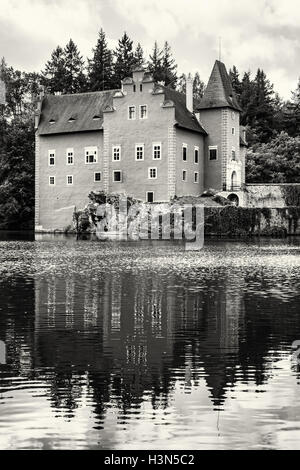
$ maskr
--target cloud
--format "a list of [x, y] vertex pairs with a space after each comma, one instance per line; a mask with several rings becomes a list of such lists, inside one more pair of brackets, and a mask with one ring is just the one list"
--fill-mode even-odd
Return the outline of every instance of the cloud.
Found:
[[218, 56], [218, 37], [222, 36], [222, 58], [229, 68], [234, 63], [240, 71], [255, 70], [259, 67], [264, 69], [277, 90], [286, 98], [290, 97], [290, 92], [295, 86], [300, 71], [297, 66], [300, 50], [300, 8], [298, 0], [250, 0], [159, 0], [66, 0], [0, 0], [0, 55], [4, 55], [9, 63], [16, 67], [28, 70], [40, 70], [57, 44], [65, 45], [71, 36], [84, 56], [89, 56], [96, 42], [98, 30], [102, 27], [106, 31], [110, 46], [114, 47], [125, 29], [135, 42], [140, 41], [148, 54], [151, 50], [156, 39], [161, 46], [166, 39], [170, 42], [181, 72], [194, 72], [198, 69], [203, 79], [207, 80], [214, 61]]

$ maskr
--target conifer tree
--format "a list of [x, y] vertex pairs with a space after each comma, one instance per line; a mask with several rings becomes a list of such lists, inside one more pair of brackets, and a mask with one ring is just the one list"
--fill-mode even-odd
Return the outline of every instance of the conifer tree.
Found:
[[71, 94], [80, 92], [85, 91], [86, 87], [86, 78], [83, 71], [84, 69], [84, 61], [75, 43], [70, 39], [66, 46], [64, 50], [65, 72], [65, 76], [64, 80], [65, 86], [65, 93], [69, 93]]
[[163, 54], [161, 50], [160, 50], [156, 41], [155, 41], [152, 53], [152, 56], [150, 53], [148, 64], [148, 68], [156, 82], [160, 82], [164, 80], [163, 72], [163, 68], [162, 64]]
[[145, 63], [144, 52], [142, 47], [140, 43], [138, 43], [134, 53], [134, 66], [143, 68], [145, 67]]
[[[205, 89], [205, 85], [203, 81], [200, 78], [199, 72], [196, 72], [194, 77], [193, 86], [193, 95], [194, 99], [199, 101], [202, 97]], [[178, 91], [185, 94], [186, 92], [186, 76], [187, 75], [183, 74], [179, 77], [178, 81], [177, 88]]]
[[177, 80], [177, 67], [174, 57], [173, 59], [171, 48], [167, 41], [166, 40], [162, 53], [162, 70], [163, 80], [166, 86], [170, 87], [175, 89]]
[[108, 90], [113, 88], [113, 60], [112, 53], [109, 49], [107, 43], [105, 33], [101, 27], [95, 49], [93, 49], [93, 58], [88, 61], [88, 84], [89, 90], [94, 91]]
[[42, 80], [48, 92], [51, 93], [59, 92], [63, 93], [65, 90], [65, 84], [66, 70], [65, 55], [64, 50], [58, 45], [51, 55], [50, 60], [48, 60], [42, 73]]
[[229, 78], [230, 76], [232, 86], [234, 91], [237, 96], [238, 100], [242, 92], [242, 85], [239, 79], [239, 73], [235, 65], [233, 68], [229, 70]]
[[129, 37], [125, 31], [122, 37], [118, 42], [118, 45], [114, 53], [115, 58], [114, 75], [114, 81], [115, 87], [120, 87], [123, 79], [127, 77], [132, 76], [132, 71], [134, 64], [133, 41]]
[[255, 118], [255, 123], [256, 131], [261, 142], [267, 142], [270, 137], [274, 134], [274, 95], [273, 86], [267, 78], [265, 73], [262, 69], [258, 69], [254, 82], [254, 96]]

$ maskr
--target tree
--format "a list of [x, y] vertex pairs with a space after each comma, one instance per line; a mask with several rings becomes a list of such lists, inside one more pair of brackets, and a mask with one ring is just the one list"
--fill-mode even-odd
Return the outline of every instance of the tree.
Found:
[[[193, 95], [194, 99], [199, 101], [203, 96], [205, 88], [205, 84], [204, 83], [200, 78], [200, 76], [198, 72], [196, 72], [194, 77], [193, 84]], [[186, 75], [182, 74], [179, 78], [177, 86], [177, 90], [182, 93], [186, 94]]]
[[177, 67], [174, 57], [173, 59], [171, 48], [167, 41], [166, 40], [162, 53], [162, 75], [165, 86], [167, 86], [175, 89], [177, 80]]
[[138, 43], [134, 53], [134, 66], [136, 67], [145, 68], [145, 63], [144, 52], [142, 47], [140, 43]]
[[163, 71], [163, 64], [162, 66], [163, 53], [159, 48], [157, 42], [155, 41], [153, 49], [152, 56], [150, 53], [148, 64], [148, 68], [156, 82], [160, 82], [164, 80]]
[[64, 78], [65, 92], [71, 94], [80, 92], [85, 91], [87, 85], [86, 82], [86, 78], [83, 71], [84, 69], [84, 62], [82, 57], [75, 43], [70, 39], [66, 46], [64, 50], [65, 76]]
[[88, 61], [88, 82], [89, 90], [94, 91], [113, 89], [113, 60], [112, 53], [109, 49], [107, 43], [105, 33], [101, 27], [95, 49], [93, 49], [93, 58]]
[[264, 144], [255, 144], [252, 148], [248, 150], [246, 160], [246, 168], [247, 182], [264, 183], [290, 183], [299, 182], [300, 176], [300, 136], [292, 137], [284, 132], [282, 132], [269, 142]]
[[50, 60], [48, 60], [45, 66], [45, 69], [42, 73], [42, 80], [48, 92], [54, 94], [52, 93], [59, 92], [64, 93], [65, 91], [66, 64], [65, 57], [65, 53], [63, 49], [58, 45], [55, 50], [52, 52]]
[[237, 66], [233, 66], [233, 68], [229, 70], [229, 75], [233, 89], [238, 99], [239, 99], [240, 96], [242, 92], [242, 84], [239, 79], [239, 73], [237, 68], [235, 67]]
[[295, 136], [300, 135], [300, 78], [298, 82], [297, 88], [292, 94], [292, 99], [286, 103], [282, 107], [282, 113], [283, 127], [291, 136]]
[[255, 123], [256, 131], [258, 135], [260, 142], [267, 142], [274, 134], [274, 93], [273, 86], [267, 78], [265, 73], [262, 69], [258, 69], [254, 82], [254, 95], [255, 117]]
[[129, 37], [125, 31], [122, 37], [118, 42], [118, 45], [114, 53], [115, 58], [114, 75], [114, 83], [116, 87], [121, 87], [121, 82], [124, 78], [132, 76], [132, 70], [135, 64], [133, 49], [133, 41]]

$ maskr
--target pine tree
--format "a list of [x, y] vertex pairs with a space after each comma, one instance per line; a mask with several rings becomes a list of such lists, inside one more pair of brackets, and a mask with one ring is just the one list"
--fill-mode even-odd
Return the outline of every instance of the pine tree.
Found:
[[292, 99], [286, 103], [282, 110], [283, 118], [283, 126], [290, 136], [300, 136], [300, 77], [299, 79], [297, 88], [292, 94]]
[[155, 41], [153, 49], [152, 56], [150, 53], [148, 64], [148, 68], [156, 82], [160, 82], [164, 80], [162, 63], [163, 55], [162, 51], [160, 50], [156, 41]]
[[102, 28], [101, 28], [95, 49], [93, 49], [93, 58], [88, 61], [88, 82], [89, 90], [94, 91], [108, 90], [113, 88], [113, 60], [112, 53], [108, 48], [105, 34]]
[[142, 47], [140, 43], [138, 43], [134, 53], [134, 66], [136, 67], [145, 68], [145, 63], [144, 52]]
[[64, 50], [65, 70], [65, 76], [64, 80], [65, 86], [65, 93], [71, 94], [80, 92], [85, 91], [86, 87], [86, 78], [83, 71], [84, 69], [84, 62], [82, 57], [75, 43], [70, 39]]
[[170, 87], [175, 89], [177, 80], [177, 67], [174, 57], [173, 59], [171, 48], [167, 41], [166, 41], [164, 45], [162, 57], [162, 68], [163, 80], [166, 86]]
[[42, 73], [42, 80], [48, 92], [54, 94], [52, 93], [59, 92], [64, 93], [65, 89], [66, 66], [65, 59], [65, 54], [63, 49], [58, 45], [52, 53], [49, 62], [48, 60], [45, 66], [45, 69]]
[[234, 91], [237, 96], [238, 100], [242, 92], [242, 85], [239, 79], [239, 73], [235, 65], [233, 68], [229, 70], [229, 74], [231, 81], [232, 86]]
[[[205, 89], [205, 85], [203, 81], [200, 78], [199, 72], [196, 72], [194, 77], [193, 86], [193, 95], [194, 99], [199, 101], [202, 97]], [[178, 91], [185, 94], [186, 92], [186, 76], [187, 75], [183, 74], [179, 77], [178, 81], [177, 88]]]
[[204, 82], [202, 81], [198, 72], [196, 72], [194, 77], [193, 88], [193, 93], [194, 99], [199, 100], [203, 97], [205, 86]]
[[255, 126], [257, 134], [259, 138], [260, 142], [267, 142], [274, 133], [274, 95], [273, 86], [267, 78], [265, 73], [262, 69], [258, 69], [254, 82], [254, 95], [255, 117]]
[[122, 37], [118, 42], [118, 45], [114, 53], [115, 58], [114, 75], [114, 82], [116, 87], [120, 87], [123, 79], [127, 77], [132, 76], [132, 71], [134, 64], [133, 41], [129, 37], [125, 31]]

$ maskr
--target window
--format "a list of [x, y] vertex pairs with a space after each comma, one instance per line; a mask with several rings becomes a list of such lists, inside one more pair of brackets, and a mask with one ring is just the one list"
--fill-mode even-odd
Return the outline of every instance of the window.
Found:
[[232, 120], [235, 120], [235, 113], [233, 110], [231, 114], [232, 116]]
[[142, 92], [143, 88], [142, 84], [140, 84], [140, 92]]
[[112, 149], [112, 160], [115, 161], [120, 161], [121, 159], [121, 146], [113, 146]]
[[197, 164], [199, 163], [199, 149], [200, 148], [196, 147], [194, 149], [194, 163]]
[[183, 161], [187, 161], [187, 145], [185, 144], [183, 144], [182, 149], [182, 159]]
[[54, 166], [55, 164], [55, 150], [49, 150], [48, 153], [48, 160], [49, 166]]
[[134, 83], [133, 88], [133, 92], [136, 92], [136, 85]]
[[147, 105], [140, 105], [140, 119], [146, 119], [147, 117]]
[[85, 150], [85, 163], [88, 164], [96, 163], [97, 161], [97, 147], [86, 147]]
[[144, 144], [136, 144], [135, 148], [136, 160], [144, 160]]
[[236, 161], [236, 153], [235, 148], [232, 148], [232, 154], [231, 159], [234, 161]]
[[49, 185], [55, 185], [55, 176], [49, 176]]
[[154, 192], [150, 191], [149, 190], [146, 194], [146, 199], [148, 203], [150, 203], [154, 202]]
[[101, 172], [95, 172], [94, 175], [94, 182], [100, 182], [101, 180]]
[[149, 168], [148, 171], [148, 178], [151, 179], [156, 179], [157, 177], [157, 168]]
[[74, 150], [72, 148], [68, 148], [66, 152], [67, 164], [68, 165], [73, 165], [74, 163]]
[[156, 160], [160, 160], [161, 158], [161, 143], [153, 143], [153, 159]]
[[235, 129], [236, 128], [232, 127], [232, 135], [235, 135]]
[[118, 170], [114, 170], [116, 171], [113, 171], [113, 181], [116, 182], [122, 182], [122, 172]]
[[184, 170], [182, 172], [182, 181], [186, 181], [187, 179], [187, 172], [188, 171]]
[[73, 185], [73, 175], [68, 175], [67, 178], [67, 185]]
[[129, 120], [135, 120], [136, 118], [136, 110], [135, 106], [129, 106], [128, 111], [128, 116]]
[[212, 160], [217, 160], [218, 156], [217, 150], [217, 146], [210, 146], [209, 149], [209, 160], [214, 161]]
[[194, 183], [198, 183], [198, 172], [194, 172]]

